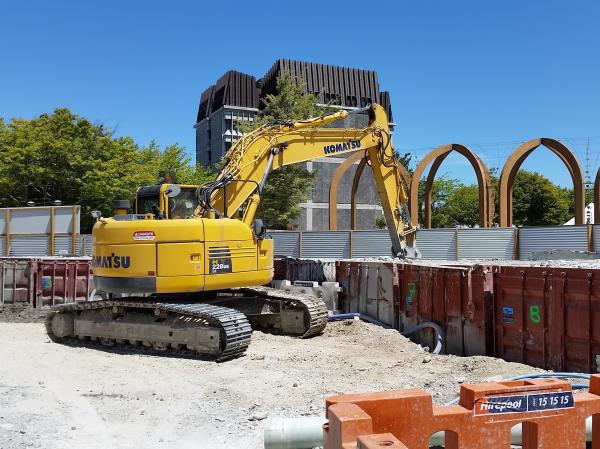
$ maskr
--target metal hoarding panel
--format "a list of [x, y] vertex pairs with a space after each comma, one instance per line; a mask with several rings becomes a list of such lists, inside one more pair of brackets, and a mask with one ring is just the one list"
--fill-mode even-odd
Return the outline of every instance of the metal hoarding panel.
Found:
[[360, 277], [361, 281], [358, 286], [358, 312], [362, 314], [368, 315], [367, 311], [368, 273], [368, 264], [364, 263], [359, 263], [359, 267]]
[[49, 254], [49, 236], [25, 235], [11, 235], [10, 244], [10, 256], [19, 257], [24, 257], [45, 256]]
[[445, 328], [445, 351], [451, 354], [464, 355], [464, 338], [463, 315], [463, 289], [462, 278], [463, 274], [462, 270], [457, 269], [453, 270], [444, 270], [444, 276], [443, 280], [444, 288], [444, 295], [445, 299], [444, 304], [443, 321], [439, 322]]
[[391, 246], [391, 239], [387, 230], [374, 230], [372, 231], [352, 231], [352, 257], [367, 257], [390, 256], [392, 255]]
[[276, 280], [283, 280], [287, 279], [287, 267], [288, 259], [286, 258], [274, 258], [274, 274], [273, 279]]
[[4, 236], [0, 236], [0, 257], [1, 257], [6, 255], [6, 249], [5, 245], [6, 241], [6, 237]]
[[557, 249], [563, 249], [581, 251], [588, 251], [588, 229], [586, 225], [580, 226], [564, 226], [542, 227], [527, 227], [519, 228], [518, 234], [519, 244], [519, 260], [529, 260], [534, 252], [551, 251]]
[[394, 272], [395, 264], [391, 263], [381, 263], [378, 267], [378, 275], [377, 292], [378, 308], [377, 313], [379, 321], [393, 328], [397, 328], [397, 315], [398, 311], [395, 305], [395, 300], [394, 295], [396, 290], [395, 285], [395, 281], [398, 279]]
[[91, 258], [92, 252], [92, 246], [93, 239], [91, 234], [84, 234], [78, 236], [78, 249], [77, 256], [90, 256]]
[[32, 270], [32, 261], [28, 260], [8, 258], [0, 258], [0, 304], [20, 302], [26, 302], [30, 301], [31, 291], [30, 277]]
[[[434, 321], [434, 311], [440, 304], [438, 287], [434, 279], [444, 269], [436, 267], [414, 264], [399, 264], [397, 268], [399, 277], [398, 285], [399, 307], [399, 329], [405, 332], [424, 322]], [[412, 341], [433, 349], [436, 343], [435, 336], [431, 329], [425, 328], [409, 336]], [[436, 315], [444, 316], [439, 311], [435, 310]], [[443, 320], [440, 324], [445, 325]]]
[[72, 237], [67, 235], [61, 235], [59, 236], [55, 236], [54, 241], [54, 255], [59, 255], [57, 256], [66, 255], [73, 256], [72, 245]]
[[552, 290], [548, 292], [550, 297], [548, 314], [550, 318], [548, 330], [550, 351], [548, 368], [556, 370], [595, 373], [600, 372], [600, 287], [600, 270], [572, 269], [553, 269], [552, 273], [553, 283]]
[[294, 257], [296, 258], [300, 257], [300, 232], [280, 231], [274, 231], [269, 233], [274, 242], [274, 253], [275, 257]]
[[495, 342], [496, 356], [508, 361], [524, 363], [534, 367], [547, 368], [549, 349], [545, 331], [549, 329], [548, 299], [546, 292], [550, 287], [551, 279], [547, 270], [539, 267], [501, 267], [495, 275]]
[[41, 301], [41, 305], [51, 305], [80, 300], [86, 300], [89, 296], [92, 286], [91, 266], [89, 259], [68, 258], [64, 259], [60, 258], [44, 258], [37, 261], [37, 285], [36, 300]]
[[286, 264], [286, 275], [285, 279], [292, 281], [302, 281], [325, 282], [335, 282], [336, 276], [336, 261], [327, 261], [308, 259], [298, 259], [296, 260], [288, 260]]
[[354, 261], [338, 261], [336, 264], [336, 280], [339, 284], [342, 290], [338, 296], [340, 310], [347, 313], [357, 313], [359, 310], [359, 306], [360, 286], [362, 282], [361, 275], [361, 263]]
[[600, 311], [600, 270], [538, 267], [498, 267], [494, 278], [496, 310], [495, 352], [497, 357], [555, 371], [598, 372], [600, 360]]
[[[494, 330], [493, 326], [494, 312], [493, 279], [494, 266], [472, 266], [462, 272], [462, 290], [464, 295], [462, 299], [463, 333], [463, 352], [464, 356], [484, 355], [493, 356], [493, 334]], [[448, 272], [454, 268], [446, 268]]]
[[417, 231], [416, 244], [421, 252], [423, 259], [434, 260], [457, 260], [456, 243], [456, 229], [422, 229]]
[[[417, 314], [417, 320], [418, 324], [425, 322], [429, 322], [433, 321], [433, 312], [436, 293], [434, 283], [436, 272], [444, 270], [433, 267], [425, 266], [416, 267], [418, 271], [416, 290], [417, 300], [416, 304]], [[423, 346], [432, 349], [435, 347], [435, 337], [432, 329], [423, 329], [417, 333], [416, 341]]]
[[6, 209], [0, 209], [0, 235], [5, 234], [6, 234]]
[[592, 226], [592, 235], [593, 251], [600, 253], [600, 224], [597, 224]]
[[324, 231], [320, 232], [302, 232], [302, 240], [301, 257], [305, 258], [320, 259], [342, 259], [350, 257], [350, 233], [346, 231]]
[[419, 290], [418, 286], [419, 276], [418, 267], [413, 264], [406, 264], [399, 268], [400, 272], [399, 291], [400, 305], [399, 330], [404, 331], [408, 330], [419, 324], [418, 315], [418, 299]]
[[457, 228], [458, 254], [458, 259], [476, 259], [513, 260], [515, 256], [516, 242], [516, 228]]
[[92, 237], [90, 234], [86, 235], [84, 240], [85, 244], [84, 249], [84, 254], [81, 254], [81, 256], [92, 256], [92, 251], [93, 247], [92, 243], [93, 241]]
[[33, 207], [31, 208], [15, 208], [10, 210], [10, 231], [11, 235], [18, 234], [49, 234], [51, 231], [51, 208], [43, 208]]
[[74, 226], [76, 234], [80, 232], [80, 226], [79, 222], [80, 210], [80, 206], [63, 206], [54, 208], [54, 233], [72, 233]]
[[363, 274], [365, 281], [361, 283], [360, 300], [359, 312], [367, 315], [388, 326], [395, 328], [397, 327], [394, 306], [394, 263], [366, 262], [361, 264], [363, 268]]

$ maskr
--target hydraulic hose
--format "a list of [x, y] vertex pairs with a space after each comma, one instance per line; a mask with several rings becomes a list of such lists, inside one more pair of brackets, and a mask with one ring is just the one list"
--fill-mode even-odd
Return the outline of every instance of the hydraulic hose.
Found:
[[[443, 329], [436, 322], [424, 322], [408, 330], [401, 332], [401, 335], [407, 337], [425, 328], [432, 328], [436, 334], [436, 345], [432, 352], [434, 354], [440, 354], [443, 346]], [[390, 330], [391, 327], [367, 315], [358, 313], [344, 313], [342, 314], [337, 314], [329, 315], [328, 320], [332, 321], [348, 319], [360, 319], [370, 323], [379, 325]]]
[[422, 323], [408, 330], [401, 333], [402, 335], [407, 337], [415, 333], [424, 328], [429, 328], [433, 329], [436, 334], [436, 345], [432, 352], [434, 354], [440, 354], [442, 350], [443, 344], [443, 329], [436, 323], [431, 321]]

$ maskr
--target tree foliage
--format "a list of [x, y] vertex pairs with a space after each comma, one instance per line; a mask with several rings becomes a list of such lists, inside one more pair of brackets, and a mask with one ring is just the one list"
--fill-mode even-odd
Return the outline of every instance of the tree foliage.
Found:
[[140, 148], [131, 137], [115, 137], [111, 131], [100, 124], [95, 124], [65, 108], [60, 108], [49, 114], [43, 114], [31, 120], [13, 119], [7, 123], [0, 119], [0, 207], [11, 207], [24, 206], [29, 200], [38, 205], [51, 205], [55, 199], [65, 204], [78, 204], [82, 206], [82, 229], [88, 231], [92, 223], [89, 213], [92, 209], [99, 209], [106, 215], [112, 214], [114, 199], [131, 199], [134, 192], [140, 185], [157, 183], [160, 171], [172, 172], [184, 182], [197, 182], [206, 178], [207, 174], [193, 167], [183, 147], [172, 145], [162, 150], [153, 142], [148, 147]]
[[[513, 223], [518, 226], [535, 226], [558, 225], [564, 224], [573, 215], [573, 195], [571, 189], [565, 189], [555, 185], [541, 174], [524, 170], [520, 170], [517, 174], [513, 186]], [[479, 223], [479, 190], [477, 185], [466, 185], [459, 180], [441, 176], [434, 181], [432, 188], [432, 227], [453, 227], [459, 225], [474, 226]], [[423, 205], [425, 181], [420, 181], [419, 204]], [[498, 179], [492, 173], [492, 184], [497, 192]], [[419, 212], [419, 222], [424, 223], [424, 210], [422, 206]], [[498, 206], [496, 194], [496, 212]]]
[[[315, 174], [298, 164], [283, 167], [270, 173], [264, 188], [257, 214], [271, 229], [287, 229], [292, 221], [298, 218], [300, 214], [300, 203], [306, 201], [314, 184]], [[327, 110], [318, 105], [316, 96], [304, 93], [304, 82], [288, 73], [284, 73], [277, 79], [276, 94], [269, 94], [263, 100], [265, 106], [253, 123], [241, 122], [237, 126], [242, 132], [247, 132], [270, 121], [278, 119], [289, 120], [300, 120], [321, 115]]]
[[563, 224], [571, 218], [569, 212], [570, 206], [569, 195], [565, 190], [555, 185], [541, 174], [522, 170], [517, 173], [513, 187], [513, 224], [520, 226], [537, 226]]
[[153, 140], [148, 146], [140, 149], [140, 152], [147, 161], [145, 165], [147, 170], [156, 177], [154, 183], [161, 174], [169, 175], [175, 183], [184, 184], [200, 185], [214, 178], [214, 174], [207, 168], [194, 164], [191, 157], [186, 153], [186, 149], [178, 144], [168, 145], [162, 150]]

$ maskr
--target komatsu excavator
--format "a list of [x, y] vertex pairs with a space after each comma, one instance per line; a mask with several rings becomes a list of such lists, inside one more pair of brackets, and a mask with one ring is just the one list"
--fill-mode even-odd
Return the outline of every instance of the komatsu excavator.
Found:
[[[303, 337], [322, 333], [327, 321], [327, 310], [321, 299], [297, 296], [264, 287], [273, 278], [273, 240], [268, 237], [261, 220], [254, 220], [268, 173], [286, 165], [332, 156], [344, 156], [357, 151], [364, 152], [372, 169], [391, 239], [393, 255], [397, 257], [418, 257], [418, 252], [414, 246], [414, 229], [408, 228], [407, 199], [391, 142], [387, 115], [380, 105], [374, 104], [362, 110], [348, 112], [343, 110], [316, 118], [298, 121], [273, 121], [243, 136], [230, 150], [215, 180], [199, 187], [170, 184], [141, 187], [136, 194], [134, 213], [117, 214], [111, 218], [96, 216], [97, 220], [93, 228], [93, 258], [94, 287], [105, 295], [105, 299], [57, 306], [48, 313], [46, 324], [47, 333], [53, 341], [69, 343], [83, 340], [90, 344], [142, 346], [153, 350], [189, 354], [219, 361], [242, 355], [249, 344], [253, 327]], [[323, 127], [355, 113], [368, 113], [369, 121], [367, 127], [355, 129]]]

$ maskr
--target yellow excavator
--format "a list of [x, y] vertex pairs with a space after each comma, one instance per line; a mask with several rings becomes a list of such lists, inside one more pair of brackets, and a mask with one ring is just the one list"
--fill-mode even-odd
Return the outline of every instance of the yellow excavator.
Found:
[[[93, 231], [93, 257], [94, 287], [105, 295], [105, 299], [57, 306], [48, 314], [46, 322], [47, 333], [53, 341], [67, 343], [82, 340], [90, 344], [146, 347], [152, 350], [189, 354], [219, 361], [230, 359], [243, 354], [249, 344], [253, 328], [268, 329], [285, 334], [307, 337], [323, 332], [327, 321], [327, 310], [321, 299], [293, 295], [265, 287], [273, 278], [273, 240], [268, 237], [264, 225], [255, 215], [268, 174], [286, 165], [327, 157], [343, 156], [359, 151], [364, 153], [372, 169], [391, 239], [393, 255], [397, 257], [418, 257], [418, 251], [414, 245], [414, 230], [408, 227], [407, 199], [391, 142], [387, 115], [380, 105], [374, 104], [364, 109], [350, 112], [344, 110], [308, 120], [271, 122], [242, 137], [230, 150], [215, 180], [199, 187], [167, 183], [140, 188], [136, 194], [133, 213], [121, 212], [110, 218], [97, 215]], [[323, 126], [342, 119], [353, 113], [369, 114], [367, 127], [354, 129]]]

